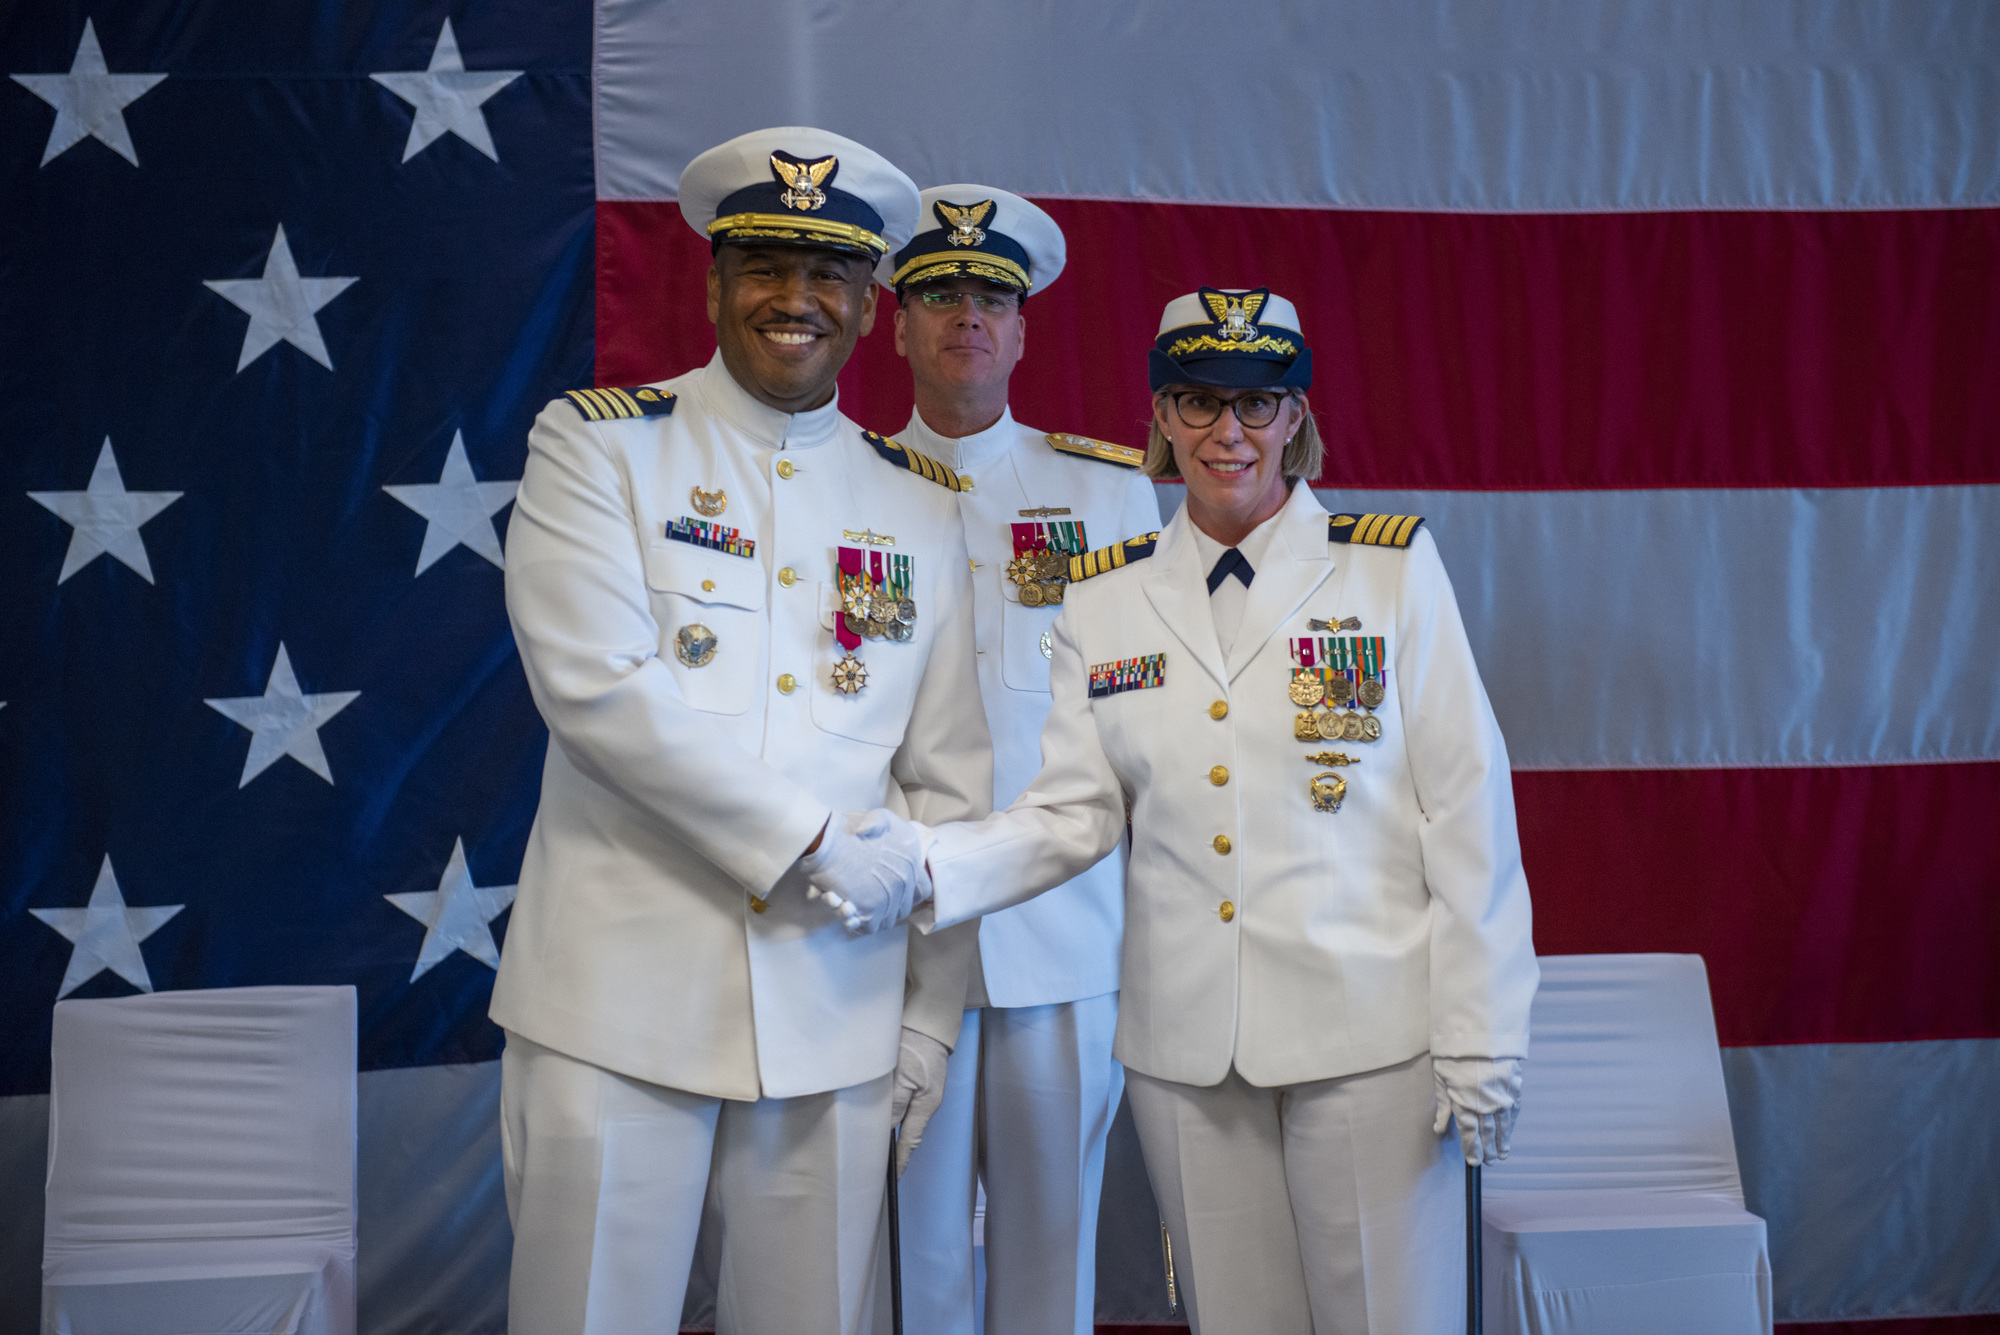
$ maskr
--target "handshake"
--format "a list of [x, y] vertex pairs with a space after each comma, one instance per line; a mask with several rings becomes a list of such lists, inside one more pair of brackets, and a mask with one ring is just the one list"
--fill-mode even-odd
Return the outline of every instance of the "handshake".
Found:
[[799, 864], [809, 883], [808, 899], [823, 902], [840, 916], [850, 934], [858, 936], [884, 930], [906, 919], [915, 907], [931, 897], [933, 890], [918, 826], [885, 809], [838, 813], [828, 821], [816, 850], [800, 857]]

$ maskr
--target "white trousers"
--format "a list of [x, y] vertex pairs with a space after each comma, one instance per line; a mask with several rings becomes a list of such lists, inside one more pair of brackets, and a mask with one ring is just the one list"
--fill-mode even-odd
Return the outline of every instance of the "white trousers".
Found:
[[1117, 1015], [1116, 992], [1080, 1001], [1033, 1007], [969, 1009], [949, 1064], [945, 1097], [899, 1185], [905, 1328], [920, 1335], [973, 1335], [975, 1286], [972, 1232], [976, 1179], [985, 1182], [986, 1335], [1090, 1335], [1094, 1328], [1096, 1234], [1106, 1141], [1124, 1086], [1123, 1068], [1110, 1056]]
[[1233, 1069], [1218, 1086], [1196, 1087], [1129, 1073], [1128, 1090], [1148, 1172], [1169, 1229], [1180, 1292], [1195, 1331], [1221, 1335], [1456, 1335], [1462, 1322], [1464, 1285], [1462, 1163], [1455, 1135], [1444, 1141], [1432, 1133], [1432, 1065], [1427, 1054], [1395, 1066], [1342, 1078], [1271, 1088], [1248, 1085]]
[[870, 1327], [886, 1173], [892, 1077], [799, 1098], [725, 1101], [620, 1076], [509, 1033], [502, 1061], [502, 1133], [507, 1200], [515, 1237], [509, 1293], [511, 1335], [677, 1335], [705, 1198], [721, 1228], [717, 1331], [754, 1335], [856, 1335]]

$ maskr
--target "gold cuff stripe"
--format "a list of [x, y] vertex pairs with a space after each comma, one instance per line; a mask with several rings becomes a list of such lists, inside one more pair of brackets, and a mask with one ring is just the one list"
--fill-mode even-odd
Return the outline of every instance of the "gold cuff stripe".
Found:
[[[950, 252], [930, 252], [908, 261], [891, 275], [890, 287], [894, 288], [922, 277], [971, 276], [1018, 286], [1025, 291], [1031, 286], [1028, 274], [1017, 264], [1002, 256], [982, 255], [976, 256]], [[933, 276], [932, 270], [940, 271]]]
[[707, 233], [712, 237], [719, 233], [729, 233], [728, 240], [740, 236], [788, 240], [829, 239], [870, 250], [879, 256], [889, 249], [884, 238], [855, 224], [786, 215], [743, 213], [718, 218], [707, 226]]

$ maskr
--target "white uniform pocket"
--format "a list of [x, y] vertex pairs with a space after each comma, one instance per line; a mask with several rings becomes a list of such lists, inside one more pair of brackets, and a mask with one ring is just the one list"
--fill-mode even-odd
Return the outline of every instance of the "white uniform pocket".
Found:
[[[724, 715], [741, 715], [748, 708], [759, 679], [766, 577], [759, 561], [678, 542], [657, 539], [645, 550], [645, 575], [661, 636], [659, 656], [672, 667], [684, 699], [697, 710]], [[677, 636], [685, 626], [703, 626], [716, 637], [714, 658], [698, 667], [685, 663], [676, 651]]]
[[1011, 689], [1048, 693], [1050, 689], [1050, 657], [1043, 651], [1044, 636], [1048, 634], [1061, 610], [1060, 606], [1029, 607], [1003, 596], [1001, 646], [1003, 683]]

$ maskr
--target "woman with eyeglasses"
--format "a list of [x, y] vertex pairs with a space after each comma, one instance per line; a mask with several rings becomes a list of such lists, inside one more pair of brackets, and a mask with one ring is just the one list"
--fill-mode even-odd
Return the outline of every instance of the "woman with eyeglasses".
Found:
[[[1218, 1335], [1414, 1335], [1455, 1330], [1464, 1286], [1459, 1160], [1487, 1164], [1504, 1155], [1519, 1099], [1536, 968], [1506, 753], [1437, 550], [1419, 517], [1326, 511], [1311, 489], [1323, 448], [1305, 399], [1312, 368], [1293, 305], [1268, 291], [1204, 288], [1168, 304], [1148, 364], [1154, 399], [1147, 472], [1186, 482], [1185, 502], [1159, 535], [1079, 556], [1053, 636], [1052, 696], [1040, 774], [1004, 813], [923, 832], [912, 919], [929, 931], [1021, 902], [1099, 859], [1131, 827], [1121, 1004], [1115, 1047], [1194, 1328]], [[831, 891], [878, 913], [863, 877]]]

